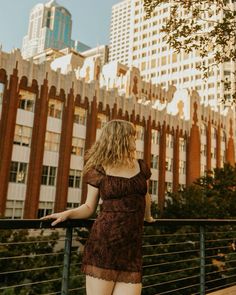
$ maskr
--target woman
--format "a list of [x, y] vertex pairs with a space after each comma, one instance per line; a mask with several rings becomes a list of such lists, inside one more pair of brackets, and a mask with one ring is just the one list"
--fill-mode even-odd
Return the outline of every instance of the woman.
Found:
[[[86, 287], [87, 295], [141, 295], [141, 271], [142, 255], [141, 250], [143, 226], [143, 219], [152, 222], [153, 220], [150, 213], [150, 197], [147, 193], [147, 182], [151, 174], [150, 170], [143, 160], [136, 160], [135, 153], [136, 149], [135, 136], [135, 128], [133, 124], [127, 121], [121, 120], [112, 120], [103, 127], [100, 137], [88, 152], [86, 164], [84, 168], [84, 173], [87, 184], [87, 198], [85, 203], [77, 208], [45, 216], [44, 219], [57, 219], [51, 224], [54, 225], [67, 219], [73, 219], [78, 218], [82, 219], [90, 217], [96, 210], [99, 198], [103, 201], [101, 211], [92, 228], [84, 250], [82, 270], [86, 275]], [[145, 203], [148, 205], [145, 209]]]

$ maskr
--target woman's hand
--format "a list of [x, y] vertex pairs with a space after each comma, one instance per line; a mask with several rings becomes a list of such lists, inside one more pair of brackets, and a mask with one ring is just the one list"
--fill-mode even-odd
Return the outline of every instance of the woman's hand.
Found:
[[144, 221], [151, 223], [155, 222], [158, 220], [156, 219], [155, 219], [151, 216], [147, 218], [144, 218]]
[[51, 215], [47, 215], [41, 218], [41, 220], [55, 219], [56, 220], [52, 222], [51, 225], [54, 226], [57, 224], [66, 220], [69, 219], [69, 212], [67, 211], [62, 211], [64, 212], [49, 214]]

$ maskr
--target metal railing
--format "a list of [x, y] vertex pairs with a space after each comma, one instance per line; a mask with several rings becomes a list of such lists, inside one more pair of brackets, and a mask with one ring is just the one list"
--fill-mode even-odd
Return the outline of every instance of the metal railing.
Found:
[[[222, 220], [188, 220], [160, 219], [153, 223], [145, 223], [143, 238], [143, 295], [162, 295], [166, 294], [185, 295], [199, 295], [208, 294], [217, 290], [236, 285], [236, 219]], [[59, 294], [65, 295], [80, 294], [85, 294], [85, 279], [80, 270], [83, 248], [89, 233], [89, 229], [92, 225], [93, 220], [70, 220], [51, 228], [50, 221], [32, 220], [13, 220], [1, 219], [0, 224], [0, 295], [11, 295], [15, 294], [26, 295], [42, 294], [46, 295]]]

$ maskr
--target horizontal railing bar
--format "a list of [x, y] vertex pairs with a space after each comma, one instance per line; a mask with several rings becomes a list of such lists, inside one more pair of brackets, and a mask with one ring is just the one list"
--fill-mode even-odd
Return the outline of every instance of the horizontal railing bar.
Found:
[[225, 246], [223, 246], [219, 247], [221, 246], [217, 247], [205, 248], [205, 251], [213, 250], [224, 249], [228, 249], [229, 247], [229, 245]]
[[[206, 280], [206, 283], [209, 283], [221, 280], [225, 280], [225, 278], [219, 278], [211, 280]], [[236, 277], [236, 274], [229, 276], [226, 277], [229, 278]]]
[[44, 243], [55, 242], [55, 241], [57, 242], [64, 241], [64, 239], [56, 239], [54, 240], [34, 240], [30, 241], [18, 242], [13, 242], [1, 243], [1, 246], [18, 245], [30, 244], [39, 243]]
[[32, 257], [29, 253], [29, 255], [16, 256], [0, 257], [0, 260], [17, 259], [24, 258], [33, 258], [38, 257], [49, 256], [53, 255], [52, 256], [62, 255], [65, 253], [63, 252], [58, 252], [56, 253], [50, 253], [34, 254]]
[[200, 242], [195, 241], [197, 242], [187, 241], [186, 242], [174, 243], [156, 244], [149, 245], [145, 245], [141, 246], [144, 248], [151, 247], [155, 247], [170, 246], [178, 245], [191, 244], [199, 244]]
[[193, 275], [195, 276], [191, 276], [186, 278], [179, 278], [175, 280], [167, 281], [160, 283], [150, 285], [142, 287], [144, 288], [142, 289], [149, 288], [156, 286], [159, 286], [171, 283], [176, 282], [187, 280], [191, 278], [195, 278], [201, 276], [199, 275]]
[[77, 288], [69, 289], [69, 291], [74, 291], [81, 290], [85, 290], [85, 287], [79, 287]]
[[[225, 231], [206, 231], [207, 236], [208, 235], [213, 234], [219, 235], [217, 234], [225, 234]], [[235, 234], [236, 234], [236, 231], [230, 231], [230, 233]]]
[[[30, 219], [0, 219], [0, 229], [31, 229], [54, 228], [77, 227], [90, 227], [93, 223], [95, 219], [75, 219], [67, 220], [63, 222], [59, 223], [55, 226], [51, 225], [52, 220]], [[194, 226], [205, 225], [229, 225], [236, 224], [236, 219], [158, 219], [152, 223], [144, 222], [144, 226], [161, 226], [173, 224], [176, 225], [190, 225]]]
[[6, 275], [17, 273], [27, 272], [31, 271], [42, 270], [48, 269], [59, 268], [63, 266], [63, 264], [60, 265], [52, 266], [51, 266], [35, 268], [27, 269], [22, 269], [14, 271], [1, 272], [0, 275], [1, 275], [8, 274]]
[[153, 257], [164, 256], [169, 255], [180, 254], [187, 253], [191, 253], [199, 251], [199, 249], [194, 249], [196, 250], [190, 250], [177, 252], [173, 252], [165, 253], [166, 252], [156, 254], [144, 255], [143, 256], [144, 258], [149, 257]]
[[59, 281], [61, 281], [61, 278], [56, 278], [58, 279], [53, 279], [41, 281], [34, 282], [21, 284], [17, 285], [6, 286], [4, 287], [0, 287], [0, 290], [5, 290], [11, 288], [16, 288], [20, 287], [29, 286], [37, 284], [42, 284], [50, 282]]
[[223, 239], [209, 240], [204, 241], [207, 243], [217, 242], [228, 241], [232, 241], [232, 236], [231, 238]]
[[143, 265], [143, 268], [156, 267], [156, 266], [169, 265], [179, 263], [190, 261], [194, 261], [198, 260], [199, 262], [200, 258], [198, 257], [196, 258], [190, 259], [186, 259], [175, 261], [168, 262], [157, 264], [147, 265]]
[[195, 269], [199, 269], [199, 267], [191, 267], [193, 268], [188, 268], [177, 270], [170, 271], [166, 272], [160, 272], [155, 274], [147, 275], [143, 276], [143, 278], [147, 278], [151, 277], [158, 276], [165, 274], [177, 273], [179, 272], [191, 270]]
[[205, 273], [208, 275], [220, 273], [223, 274], [221, 273], [227, 272], [232, 270], [236, 270], [235, 266], [234, 268], [229, 268], [221, 270], [210, 272]]
[[160, 237], [168, 237], [172, 236], [170, 237], [186, 236], [192, 235], [197, 236], [199, 236], [199, 233], [189, 233], [179, 234], [173, 233], [175, 234], [162, 234], [148, 235], [144, 234], [143, 237], [145, 238]]
[[167, 294], [171, 292], [171, 293], [174, 292], [189, 288], [199, 286], [199, 284], [193, 284], [195, 285], [190, 285], [176, 289], [169, 290], [161, 293], [157, 293], [154, 295], [162, 295]]

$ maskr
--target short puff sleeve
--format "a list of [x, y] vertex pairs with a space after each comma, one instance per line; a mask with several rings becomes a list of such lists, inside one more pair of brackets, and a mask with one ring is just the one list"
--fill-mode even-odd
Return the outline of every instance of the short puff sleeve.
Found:
[[150, 178], [152, 174], [151, 171], [149, 167], [144, 160], [140, 159], [139, 158], [140, 166], [141, 170], [144, 175], [146, 179], [146, 180]]
[[89, 184], [94, 187], [99, 188], [104, 175], [103, 174], [99, 168], [93, 168], [89, 170], [85, 175], [85, 181], [88, 185]]

